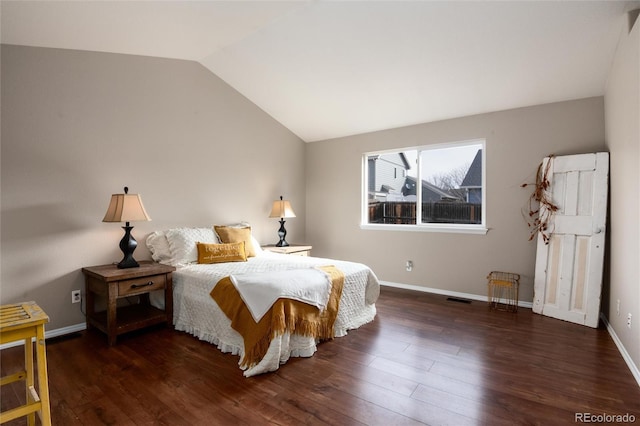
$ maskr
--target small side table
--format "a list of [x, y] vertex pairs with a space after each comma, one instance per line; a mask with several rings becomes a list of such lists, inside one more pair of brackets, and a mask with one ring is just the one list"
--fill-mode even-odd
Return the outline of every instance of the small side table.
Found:
[[[115, 344], [118, 335], [160, 323], [171, 325], [173, 320], [172, 273], [176, 268], [149, 261], [141, 261], [139, 267], [134, 268], [118, 269], [116, 265], [104, 265], [82, 268], [85, 278], [86, 302], [86, 315], [87, 329], [94, 327], [107, 334], [110, 347]], [[165, 311], [152, 306], [149, 302], [149, 291], [164, 290]], [[140, 303], [127, 306], [117, 307], [118, 299], [137, 295], [140, 299]], [[107, 300], [107, 310], [95, 312], [95, 295], [104, 296]]]
[[519, 298], [518, 296], [520, 275], [515, 273], [497, 271], [493, 271], [487, 276], [488, 282], [488, 296], [489, 308], [492, 310], [502, 310], [510, 312], [517, 312]]
[[[24, 379], [26, 388], [26, 404], [0, 413], [0, 423], [4, 423], [23, 416], [27, 416], [28, 424], [31, 425], [35, 424], [35, 413], [38, 412], [42, 425], [51, 425], [50, 405], [48, 383], [44, 329], [44, 324], [49, 322], [49, 317], [34, 301], [0, 306], [0, 345], [24, 339], [25, 357], [25, 370], [5, 377], [0, 378], [0, 385], [6, 385]], [[35, 389], [33, 346], [32, 338], [35, 338], [38, 382], [38, 390]]]
[[268, 251], [277, 253], [294, 255], [303, 256], [310, 256], [311, 254], [312, 246], [308, 245], [292, 245], [294, 244], [284, 247], [278, 247], [274, 245], [268, 245], [262, 246], [262, 249]]

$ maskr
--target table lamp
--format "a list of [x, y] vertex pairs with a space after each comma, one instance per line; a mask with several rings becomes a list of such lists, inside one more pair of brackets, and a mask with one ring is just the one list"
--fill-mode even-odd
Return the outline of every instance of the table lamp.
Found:
[[280, 195], [280, 200], [273, 201], [272, 209], [269, 218], [280, 218], [280, 227], [278, 233], [280, 239], [276, 246], [277, 247], [286, 247], [290, 245], [285, 241], [286, 234], [286, 230], [284, 226], [285, 222], [284, 218], [291, 218], [296, 216], [291, 206], [289, 201], [285, 200]]
[[138, 221], [150, 221], [151, 219], [148, 215], [143, 205], [139, 194], [128, 194], [128, 187], [124, 187], [124, 194], [113, 194], [105, 216], [102, 222], [125, 222], [125, 226], [121, 227], [125, 230], [125, 234], [120, 242], [119, 246], [122, 251], [124, 256], [121, 262], [116, 265], [121, 269], [139, 267], [138, 263], [133, 257], [133, 253], [137, 246], [137, 242], [131, 234], [132, 227], [129, 222]]

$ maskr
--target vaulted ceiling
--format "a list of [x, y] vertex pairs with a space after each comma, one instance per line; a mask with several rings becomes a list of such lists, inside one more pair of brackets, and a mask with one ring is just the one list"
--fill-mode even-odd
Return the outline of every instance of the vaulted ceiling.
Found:
[[538, 104], [602, 95], [620, 31], [626, 30], [625, 12], [640, 6], [640, 2], [616, 1], [515, 1], [507, 2], [467, 1], [179, 1], [1, 1], [1, 43], [130, 54], [192, 60], [202, 64], [304, 140], [308, 142], [419, 123]]

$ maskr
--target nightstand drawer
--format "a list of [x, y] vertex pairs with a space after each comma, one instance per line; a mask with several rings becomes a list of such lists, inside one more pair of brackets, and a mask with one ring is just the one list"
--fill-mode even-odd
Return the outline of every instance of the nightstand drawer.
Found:
[[118, 283], [118, 296], [122, 296], [133, 295], [141, 293], [146, 293], [155, 290], [163, 289], [166, 284], [166, 276], [164, 275], [157, 275], [123, 281]]
[[304, 250], [302, 251], [298, 251], [289, 253], [290, 255], [297, 256], [310, 256], [310, 250]]
[[278, 247], [274, 245], [266, 245], [261, 247], [262, 249], [268, 251], [276, 253], [292, 255], [303, 256], [311, 256], [312, 246], [306, 245], [291, 245], [283, 247]]

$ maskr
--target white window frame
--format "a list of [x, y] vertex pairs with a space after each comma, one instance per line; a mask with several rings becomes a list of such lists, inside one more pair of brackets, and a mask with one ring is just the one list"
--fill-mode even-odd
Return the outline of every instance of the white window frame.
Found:
[[[409, 147], [364, 153], [362, 157], [361, 210], [361, 219], [360, 228], [366, 230], [400, 231], [423, 232], [442, 232], [451, 233], [484, 234], [488, 233], [487, 222], [487, 211], [486, 196], [487, 192], [486, 179], [486, 162], [487, 152], [485, 139], [473, 139], [470, 140], [438, 144]], [[422, 182], [421, 153], [423, 151], [450, 148], [468, 145], [482, 145], [482, 218], [480, 224], [453, 224], [431, 223], [422, 223], [422, 208], [416, 208], [416, 224], [368, 224], [369, 215], [368, 190], [368, 160], [369, 156], [388, 154], [414, 150], [418, 150], [418, 169], [417, 182]], [[417, 192], [418, 206], [422, 197], [422, 185], [418, 184], [416, 188]]]

